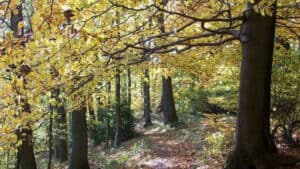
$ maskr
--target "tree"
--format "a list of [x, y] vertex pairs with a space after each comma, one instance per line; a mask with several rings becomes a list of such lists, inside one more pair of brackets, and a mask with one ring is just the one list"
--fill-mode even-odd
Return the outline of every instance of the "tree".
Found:
[[130, 109], [131, 107], [131, 71], [130, 66], [127, 70], [127, 100], [129, 107]]
[[86, 108], [84, 107], [80, 107], [82, 108], [73, 111], [71, 115], [72, 121], [72, 150], [69, 168], [72, 169], [89, 169], [88, 154], [88, 138], [87, 133], [86, 112]]
[[121, 129], [122, 125], [121, 112], [121, 96], [120, 91], [121, 87], [120, 78], [120, 70], [117, 70], [117, 72], [115, 76], [115, 133], [114, 142], [114, 146], [117, 147], [120, 145], [121, 141]]
[[[18, 131], [17, 132], [17, 139], [23, 142], [21, 144], [18, 148], [17, 159], [16, 169], [35, 169], [37, 168], [35, 160], [33, 146], [32, 137], [32, 130], [29, 125], [28, 128], [23, 128]], [[23, 113], [29, 113], [31, 112], [30, 107], [26, 100], [23, 100], [24, 105], [23, 106]]]
[[164, 124], [170, 124], [172, 125], [177, 123], [178, 121], [177, 113], [176, 112], [174, 99], [172, 85], [171, 77], [167, 77], [167, 78], [163, 76], [162, 79], [162, 90], [161, 105], [161, 109], [163, 113], [163, 118]]
[[[17, 160], [16, 168], [19, 169], [33, 169], [37, 168], [34, 155], [32, 136], [32, 129], [30, 125], [30, 121], [27, 124], [16, 131], [17, 139], [19, 141], [21, 141], [21, 145], [18, 147]], [[18, 26], [20, 22], [24, 20], [23, 14], [23, 10], [22, 3], [17, 5], [16, 5], [14, 10], [17, 10], [17, 12], [9, 11], [11, 12], [11, 16], [10, 20], [11, 26], [13, 33], [16, 38], [24, 36], [24, 30], [22, 29], [20, 30]], [[18, 77], [22, 82], [24, 84], [20, 87], [26, 90], [27, 86], [27, 75], [31, 72], [31, 68], [27, 65], [23, 64], [20, 64], [18, 69], [20, 70]], [[28, 103], [28, 99], [26, 96], [22, 95], [20, 89], [16, 89], [18, 94], [21, 98], [19, 103], [17, 104], [20, 104], [22, 108], [22, 114], [30, 114], [31, 112], [30, 104]]]
[[241, 34], [243, 57], [241, 69], [240, 91], [239, 102], [239, 110], [237, 120], [236, 142], [233, 154], [228, 161], [227, 169], [262, 169], [273, 168], [272, 163], [272, 155], [275, 151], [274, 144], [270, 136], [270, 96], [271, 74], [272, 63], [274, 43], [275, 23], [275, 13], [276, 7], [274, 4], [272, 7], [273, 12], [272, 16], [264, 16], [253, 9], [256, 4], [248, 3], [247, 7], [246, 16], [247, 17], [244, 21]]
[[150, 94], [150, 81], [149, 70], [150, 69], [146, 68], [144, 70], [144, 76], [143, 87], [144, 103], [144, 117], [145, 121], [144, 123], [144, 127], [148, 127], [148, 126], [152, 125], [151, 117], [150, 115], [151, 111]]
[[108, 149], [109, 147], [109, 141], [111, 137], [110, 138], [110, 134], [111, 136], [110, 131], [111, 133], [110, 128], [111, 128], [110, 125], [110, 121], [111, 105], [111, 100], [110, 96], [111, 90], [111, 82], [107, 82], [106, 86], [107, 100], [106, 115], [106, 123], [105, 138], [105, 148]]
[[[162, 87], [161, 106], [161, 110], [163, 113], [163, 118], [164, 124], [170, 124], [172, 125], [178, 122], [178, 119], [176, 111], [174, 98], [173, 93], [172, 85], [172, 81], [170, 76], [164, 77], [166, 76], [162, 76]], [[160, 16], [158, 18], [158, 23], [161, 34], [166, 33], [165, 28], [164, 13], [162, 12]], [[164, 6], [168, 3], [168, 0], [162, 0], [161, 5]]]

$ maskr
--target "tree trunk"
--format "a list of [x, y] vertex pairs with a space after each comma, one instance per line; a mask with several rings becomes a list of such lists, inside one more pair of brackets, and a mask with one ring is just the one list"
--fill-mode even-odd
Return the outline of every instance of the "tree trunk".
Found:
[[145, 120], [144, 127], [148, 127], [148, 126], [152, 125], [151, 117], [150, 114], [151, 112], [150, 103], [151, 105], [150, 100], [150, 87], [149, 83], [150, 84], [149, 70], [147, 67], [144, 71], [144, 78], [145, 78], [143, 82], [143, 86], [144, 102], [144, 118]]
[[[32, 130], [29, 125], [27, 128], [22, 128], [21, 130], [17, 131], [17, 139], [22, 141], [22, 143], [18, 148], [17, 159], [17, 163], [16, 168], [19, 169], [35, 169], [37, 168], [35, 160], [33, 146], [32, 137]], [[28, 104], [26, 99], [22, 99], [21, 101], [24, 105], [23, 106], [23, 113], [29, 113], [31, 112], [30, 108], [30, 105]]]
[[178, 119], [175, 107], [175, 104], [173, 94], [171, 77], [167, 77], [166, 79], [163, 75], [162, 80], [162, 99], [161, 108], [163, 113], [164, 119], [164, 124], [169, 124], [173, 125], [177, 123], [178, 123]]
[[18, 152], [17, 157], [18, 163], [16, 168], [19, 169], [35, 169], [37, 168], [34, 155], [32, 137], [32, 130], [30, 129], [22, 129], [22, 132], [18, 132], [18, 140], [22, 140], [22, 143], [20, 147], [18, 147]]
[[275, 17], [266, 16], [256, 13], [253, 9], [253, 5], [248, 4], [247, 18], [243, 24], [241, 37], [242, 43], [242, 48], [243, 56], [241, 70], [240, 92], [239, 101], [239, 111], [237, 120], [236, 144], [233, 154], [229, 158], [227, 162], [227, 169], [268, 169], [273, 168], [272, 163], [272, 154], [276, 148], [270, 136], [270, 96], [271, 74], [274, 42], [275, 22]]
[[122, 127], [121, 118], [121, 104], [120, 87], [121, 89], [120, 80], [120, 74], [119, 70], [117, 70], [117, 74], [115, 76], [115, 114], [115, 131], [114, 146], [117, 147], [120, 145], [121, 141], [121, 125]]
[[56, 93], [55, 98], [58, 105], [56, 106], [57, 116], [55, 120], [54, 126], [55, 128], [54, 145], [54, 159], [61, 163], [67, 161], [68, 157], [68, 144], [67, 125], [67, 120], [65, 107], [65, 103], [64, 99], [60, 99], [59, 97], [60, 89], [56, 89], [55, 91]]
[[69, 169], [89, 169], [88, 156], [88, 142], [87, 133], [86, 114], [86, 108], [82, 107], [84, 108], [82, 108], [78, 110], [74, 110], [72, 113], [72, 147], [71, 160], [70, 164]]
[[52, 150], [53, 146], [53, 120], [54, 106], [52, 105], [49, 106], [50, 114], [49, 122], [48, 135], [48, 164], [47, 169], [51, 169], [52, 163], [52, 158], [53, 150], [52, 152], [53, 148]]
[[130, 109], [131, 107], [131, 70], [132, 69], [128, 68], [127, 77], [127, 91], [128, 89], [127, 93], [128, 105]]
[[[175, 104], [173, 94], [171, 77], [164, 77], [163, 75], [162, 80], [162, 89], [161, 106], [161, 110], [163, 113], [164, 119], [164, 124], [170, 124], [172, 125], [178, 122], [178, 119], [175, 107]], [[158, 22], [159, 28], [161, 33], [165, 33], [164, 17], [164, 13], [161, 13], [158, 17]], [[168, 2], [168, 0], [162, 0], [161, 5], [165, 6]]]
[[[27, 126], [16, 131], [17, 139], [18, 141], [22, 140], [22, 143], [18, 148], [16, 167], [16, 169], [35, 169], [37, 168], [34, 154], [32, 138], [32, 130], [30, 126], [30, 124], [26, 124]], [[15, 37], [18, 38], [24, 35], [24, 34], [23, 30], [19, 30], [18, 27], [19, 23], [24, 20], [23, 13], [22, 3], [19, 3], [17, 7], [18, 10], [15, 14], [12, 10], [11, 12], [10, 25]], [[21, 98], [20, 104], [22, 104], [23, 112], [21, 113], [31, 113], [31, 109], [29, 104], [28, 103], [27, 98], [22, 98], [25, 96], [23, 96], [19, 93], [22, 99]], [[22, 74], [19, 78], [23, 78], [24, 85], [24, 89], [26, 89], [26, 75], [30, 72], [19, 72]], [[22, 63], [21, 67], [24, 66], [28, 67], [30, 71], [30, 67], [27, 65], [23, 65]]]
[[111, 105], [110, 97], [111, 89], [111, 83], [109, 82], [108, 81], [107, 86], [108, 102], [106, 114], [106, 132], [105, 147], [107, 149], [109, 148], [110, 134], [110, 121]]

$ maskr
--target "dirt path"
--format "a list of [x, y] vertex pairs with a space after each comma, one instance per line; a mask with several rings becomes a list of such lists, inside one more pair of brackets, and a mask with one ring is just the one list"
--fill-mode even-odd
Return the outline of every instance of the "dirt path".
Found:
[[150, 148], [150, 150], [147, 154], [150, 158], [149, 160], [145, 159], [139, 162], [138, 164], [141, 168], [148, 169], [192, 169], [197, 167], [198, 165], [197, 159], [195, 155], [195, 149], [193, 143], [186, 141], [186, 142], [178, 140], [170, 135], [170, 133], [165, 133], [163, 134], [150, 134], [145, 136], [149, 139], [152, 144]]
[[185, 124], [181, 127], [175, 129], [171, 129], [163, 126], [160, 121], [161, 117], [157, 116], [152, 119], [153, 123], [152, 127], [146, 128], [147, 129], [142, 128], [142, 122], [139, 123], [137, 130], [143, 134], [143, 139], [149, 142], [148, 152], [147, 150], [139, 159], [136, 159], [136, 168], [143, 169], [196, 169], [199, 165], [199, 155], [197, 152], [195, 143], [186, 138], [182, 137], [182, 130], [186, 130], [187, 126]]

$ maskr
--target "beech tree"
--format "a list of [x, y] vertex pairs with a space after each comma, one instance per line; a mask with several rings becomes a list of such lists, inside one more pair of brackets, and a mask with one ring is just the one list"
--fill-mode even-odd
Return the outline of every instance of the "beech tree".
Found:
[[272, 16], [264, 16], [256, 12], [253, 7], [259, 2], [255, 3], [248, 3], [246, 13], [246, 18], [242, 26], [241, 39], [243, 55], [241, 70], [240, 92], [239, 101], [239, 108], [237, 124], [236, 145], [232, 157], [230, 157], [227, 168], [237, 169], [238, 168], [255, 168], [259, 169], [268, 168], [273, 168], [272, 154], [277, 150], [270, 135], [270, 95], [272, 63], [274, 43], [276, 8], [276, 4], [273, 4], [272, 9]]
[[121, 90], [120, 73], [118, 69], [117, 72], [115, 76], [115, 133], [114, 142], [114, 146], [117, 147], [121, 144], [121, 129], [122, 125], [121, 112]]
[[88, 137], [87, 132], [86, 113], [86, 108], [84, 107], [79, 108], [81, 109], [75, 110], [73, 111], [71, 115], [72, 115], [71, 120], [72, 118], [72, 151], [71, 155], [69, 168], [72, 169], [89, 169], [88, 154]]
[[143, 108], [144, 106], [144, 117], [145, 121], [144, 123], [144, 127], [148, 127], [148, 126], [152, 125], [151, 117], [150, 115], [151, 111], [150, 94], [150, 82], [149, 69], [147, 68], [145, 68], [144, 71], [143, 89], [144, 104]]
[[[164, 77], [166, 76], [162, 76], [162, 87], [161, 106], [161, 110], [163, 113], [163, 118], [164, 124], [170, 124], [172, 125], [178, 122], [178, 119], [176, 111], [174, 97], [173, 95], [172, 80], [170, 76]], [[159, 29], [162, 34], [165, 33], [166, 33], [165, 28], [165, 17], [163, 11], [158, 18], [158, 21]], [[162, 0], [161, 3], [162, 6], [166, 6], [168, 2], [168, 0]]]

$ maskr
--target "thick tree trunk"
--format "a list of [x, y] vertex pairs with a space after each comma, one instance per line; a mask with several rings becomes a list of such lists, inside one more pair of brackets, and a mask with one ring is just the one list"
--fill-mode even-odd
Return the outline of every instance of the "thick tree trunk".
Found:
[[[19, 169], [35, 169], [37, 168], [35, 159], [34, 154], [32, 138], [32, 131], [29, 125], [27, 128], [22, 128], [22, 130], [17, 131], [17, 139], [22, 141], [22, 143], [18, 148], [17, 159], [17, 163], [16, 168]], [[22, 99], [23, 107], [23, 113], [29, 113], [31, 112], [30, 105], [28, 104], [26, 99]]]
[[162, 80], [162, 95], [161, 108], [163, 113], [164, 119], [164, 124], [170, 124], [172, 125], [178, 123], [178, 119], [175, 107], [175, 104], [173, 94], [171, 77], [167, 77], [166, 79], [163, 75]]
[[22, 129], [22, 132], [18, 132], [18, 140], [22, 140], [22, 144], [21, 145], [18, 149], [17, 160], [18, 160], [17, 169], [35, 169], [37, 168], [34, 155], [32, 137], [32, 130], [30, 129]]
[[67, 161], [68, 157], [68, 144], [67, 125], [67, 119], [64, 100], [59, 98], [60, 89], [55, 89], [56, 93], [55, 98], [58, 105], [56, 106], [57, 116], [54, 123], [55, 133], [56, 133], [54, 137], [54, 156], [55, 160], [62, 163], [63, 162]]
[[71, 159], [69, 169], [89, 169], [88, 156], [88, 142], [87, 133], [86, 114], [86, 108], [82, 107], [84, 108], [82, 108], [78, 110], [74, 110], [72, 113], [72, 148]]
[[121, 128], [122, 124], [121, 119], [121, 100], [120, 91], [121, 87], [120, 82], [120, 74], [119, 70], [116, 71], [118, 71], [116, 75], [115, 76], [115, 114], [115, 131], [114, 146], [117, 147], [120, 145], [121, 141]]
[[[161, 110], [163, 113], [164, 119], [164, 124], [170, 124], [172, 125], [178, 122], [178, 119], [175, 107], [175, 104], [173, 94], [171, 77], [164, 77], [163, 75], [162, 80], [162, 89], [161, 106]], [[160, 13], [162, 14], [158, 16], [158, 22], [159, 28], [161, 33], [165, 33], [164, 17], [164, 13]], [[161, 5], [165, 6], [166, 4], [167, 6], [168, 0], [162, 0], [161, 3]]]
[[152, 125], [151, 117], [150, 114], [151, 112], [150, 103], [151, 105], [150, 100], [150, 82], [149, 69], [146, 68], [144, 71], [144, 78], [145, 78], [143, 82], [143, 86], [144, 102], [144, 118], [145, 120], [144, 127], [148, 127], [148, 126]]
[[275, 23], [275, 17], [263, 16], [257, 13], [252, 9], [252, 5], [248, 3], [248, 9], [246, 13], [247, 17], [243, 24], [242, 35], [242, 46], [243, 56], [241, 70], [240, 95], [239, 98], [239, 111], [237, 121], [236, 143], [234, 151], [231, 157], [228, 159], [226, 168], [231, 169], [269, 169], [273, 168], [271, 160], [275, 147], [270, 135], [270, 91], [272, 60], [273, 54]]

